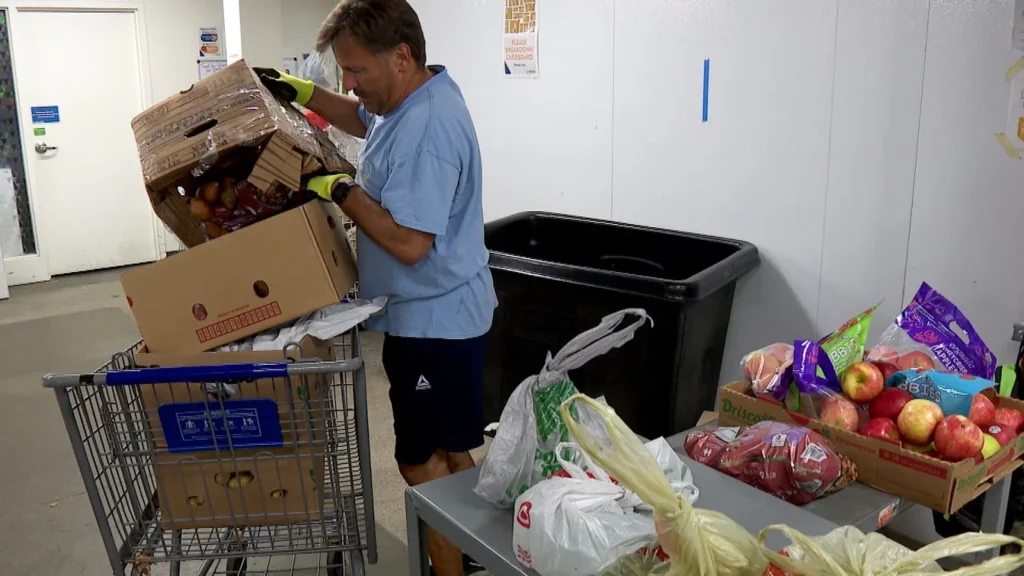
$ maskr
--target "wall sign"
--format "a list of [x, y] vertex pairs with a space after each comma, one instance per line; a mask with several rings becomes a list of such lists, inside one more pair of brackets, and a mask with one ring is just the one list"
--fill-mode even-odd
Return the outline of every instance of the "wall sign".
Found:
[[224, 58], [223, 46], [220, 33], [219, 27], [199, 27], [199, 58], [216, 58], [220, 59]]
[[536, 8], [537, 0], [505, 0], [505, 12], [503, 45], [504, 55], [504, 72], [506, 76], [536, 78], [538, 74], [538, 49], [537, 18]]
[[31, 120], [33, 124], [38, 124], [59, 123], [60, 121], [59, 106], [34, 106], [30, 108]]

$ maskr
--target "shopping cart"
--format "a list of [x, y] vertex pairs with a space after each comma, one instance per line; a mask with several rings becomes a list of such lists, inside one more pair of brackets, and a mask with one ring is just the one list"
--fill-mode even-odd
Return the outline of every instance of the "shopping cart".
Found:
[[332, 361], [305, 360], [298, 345], [288, 346], [282, 362], [188, 367], [136, 367], [135, 358], [143, 343], [117, 354], [94, 374], [45, 375], [42, 385], [54, 389], [113, 574], [148, 574], [153, 563], [170, 562], [170, 574], [179, 576], [182, 562], [195, 561], [199, 575], [288, 574], [364, 575], [364, 550], [370, 564], [377, 560], [367, 418], [365, 376], [357, 329], [332, 342], [335, 357]]

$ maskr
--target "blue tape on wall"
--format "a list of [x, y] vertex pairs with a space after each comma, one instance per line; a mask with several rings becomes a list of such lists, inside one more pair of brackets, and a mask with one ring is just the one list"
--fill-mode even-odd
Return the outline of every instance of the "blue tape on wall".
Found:
[[702, 122], [708, 122], [708, 106], [709, 84], [709, 78], [710, 62], [709, 58], [704, 60], [703, 81], [703, 97], [702, 118]]

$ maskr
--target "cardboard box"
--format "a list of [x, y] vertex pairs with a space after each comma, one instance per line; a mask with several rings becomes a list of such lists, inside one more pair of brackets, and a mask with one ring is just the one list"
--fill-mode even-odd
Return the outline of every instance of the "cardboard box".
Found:
[[[212, 395], [199, 383], [143, 385], [140, 390], [155, 453], [153, 464], [164, 528], [183, 529], [233, 526], [249, 524], [280, 524], [299, 521], [318, 521], [322, 513], [326, 426], [332, 410], [330, 385], [322, 379], [310, 376], [305, 378], [265, 379], [238, 383], [237, 392], [224, 400]], [[198, 413], [201, 421], [216, 418], [222, 409], [229, 412], [248, 409], [252, 400], [273, 402], [276, 406], [276, 419], [281, 431], [281, 446], [248, 448], [243, 434], [231, 435], [235, 446], [233, 457], [228, 449], [172, 452], [163, 426], [171, 421], [181, 425], [183, 415]], [[203, 366], [221, 364], [278, 362], [286, 359], [283, 352], [213, 352], [193, 354], [154, 353], [145, 348], [134, 356], [139, 367]], [[333, 359], [329, 343], [306, 337], [299, 343], [302, 350], [289, 350], [289, 359]], [[274, 427], [275, 422], [257, 419], [256, 425], [265, 431]], [[226, 438], [218, 438], [218, 446], [226, 442]]]
[[[787, 411], [782, 405], [756, 398], [750, 394], [749, 384], [737, 381], [722, 388], [719, 395], [719, 424], [723, 426], [747, 425], [766, 420], [796, 424], [817, 430], [832, 441], [835, 448], [858, 466], [859, 475], [858, 480], [888, 493], [928, 507], [945, 514], [952, 513], [983, 493], [1024, 463], [1024, 435], [1020, 435], [994, 455], [980, 463], [972, 461], [948, 462], [901, 448], [898, 444], [831, 427], [804, 415]], [[985, 394], [990, 396], [998, 407], [1008, 407], [1024, 412], [1024, 402], [1012, 398], [996, 397], [989, 389]]]
[[227, 176], [240, 179], [248, 177], [254, 186], [268, 194], [278, 186], [299, 191], [301, 176], [322, 169], [335, 173], [354, 173], [354, 169], [322, 131], [316, 128], [293, 106], [277, 99], [266, 89], [245, 62], [241, 60], [137, 115], [132, 122], [149, 199], [156, 213], [184, 245], [191, 248], [208, 241], [200, 221], [190, 211], [185, 194], [194, 192], [201, 182], [218, 181]]
[[340, 210], [325, 202], [314, 201], [161, 261], [134, 269], [122, 275], [121, 282], [140, 332], [152, 352], [203, 352], [286, 323], [325, 306], [339, 302], [356, 282], [356, 267], [341, 224]]

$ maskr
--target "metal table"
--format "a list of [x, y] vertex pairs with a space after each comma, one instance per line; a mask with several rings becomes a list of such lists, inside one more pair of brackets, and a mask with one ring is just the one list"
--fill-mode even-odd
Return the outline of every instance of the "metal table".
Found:
[[[875, 531], [912, 504], [863, 484], [856, 483], [834, 494], [802, 507], [792, 505], [687, 458], [682, 448], [688, 430], [666, 439], [689, 468], [700, 491], [697, 507], [715, 510], [727, 515], [753, 534], [772, 524], [784, 523], [810, 536], [823, 535], [841, 525], [852, 525], [864, 532]], [[426, 528], [431, 527], [485, 567], [495, 576], [529, 576], [537, 573], [526, 569], [516, 560], [512, 545], [513, 510], [496, 508], [473, 493], [479, 473], [478, 468], [408, 489], [406, 495], [408, 546], [411, 576], [426, 576], [428, 572]], [[987, 532], [1000, 532], [1009, 494], [1009, 483], [1005, 480], [988, 491], [981, 528]], [[766, 541], [771, 548], [781, 549], [790, 543], [783, 537], [774, 533]]]

